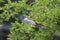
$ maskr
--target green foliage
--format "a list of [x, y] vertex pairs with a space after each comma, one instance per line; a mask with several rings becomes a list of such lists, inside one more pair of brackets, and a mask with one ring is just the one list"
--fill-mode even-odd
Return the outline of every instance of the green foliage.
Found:
[[1, 0], [0, 1], [0, 3], [5, 1]]
[[[60, 23], [60, 4], [59, 3], [60, 3], [60, 0], [36, 0], [34, 2], [29, 5], [26, 3], [27, 2], [27, 0], [20, 0], [17, 2], [15, 1], [15, 2], [11, 2], [10, 0], [8, 0], [8, 3], [7, 4], [6, 3], [4, 7], [0, 7], [0, 10], [3, 10], [3, 12], [2, 13], [0, 13], [0, 22], [3, 22], [3, 21], [9, 21], [10, 17], [15, 18], [15, 22], [10, 24], [12, 24], [12, 28], [10, 29], [10, 34], [8, 35], [9, 38], [7, 40], [26, 40], [27, 39], [30, 38], [30, 40], [53, 40], [52, 33], [57, 35], [60, 36], [60, 25], [58, 23]], [[19, 18], [14, 15], [21, 15], [21, 14], [26, 14], [27, 13], [27, 11], [31, 11], [28, 14], [30, 15], [28, 17], [29, 19], [34, 20], [35, 22], [41, 23], [42, 25], [45, 25], [41, 27], [44, 27], [44, 28], [49, 28], [46, 30], [46, 29], [41, 29], [39, 31], [35, 31], [35, 29], [33, 29], [35, 27], [29, 24], [27, 24], [24, 21], [21, 23], [18, 22]], [[32, 4], [33, 4], [33, 5]], [[32, 6], [31, 5], [32, 5]]]

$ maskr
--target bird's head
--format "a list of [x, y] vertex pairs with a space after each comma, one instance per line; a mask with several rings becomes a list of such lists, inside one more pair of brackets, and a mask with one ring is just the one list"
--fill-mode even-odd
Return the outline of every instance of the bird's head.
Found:
[[23, 20], [25, 18], [27, 18], [27, 15], [22, 15]]

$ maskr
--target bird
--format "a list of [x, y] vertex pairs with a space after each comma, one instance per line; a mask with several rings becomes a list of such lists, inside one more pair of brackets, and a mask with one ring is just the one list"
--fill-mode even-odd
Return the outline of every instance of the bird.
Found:
[[42, 28], [42, 24], [40, 24], [32, 20], [28, 19], [27, 15], [23, 14], [25, 15], [22, 15], [22, 20], [26, 22], [27, 24], [31, 24], [32, 25], [36, 27], [33, 29], [39, 30], [39, 28]]

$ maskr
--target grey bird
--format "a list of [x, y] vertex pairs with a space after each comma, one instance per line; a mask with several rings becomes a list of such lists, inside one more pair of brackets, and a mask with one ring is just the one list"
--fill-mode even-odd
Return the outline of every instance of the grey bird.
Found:
[[42, 25], [38, 23], [33, 21], [34, 20], [30, 20], [26, 17], [28, 16], [24, 14], [23, 16], [22, 14], [22, 19], [27, 23], [35, 26], [35, 29], [38, 30], [42, 28]]

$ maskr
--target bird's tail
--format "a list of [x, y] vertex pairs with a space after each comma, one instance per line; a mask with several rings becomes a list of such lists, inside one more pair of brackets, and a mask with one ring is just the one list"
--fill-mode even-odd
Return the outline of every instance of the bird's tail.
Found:
[[35, 28], [36, 32], [37, 31], [40, 29], [48, 29], [43, 27], [44, 25], [40, 23], [36, 23]]

